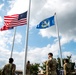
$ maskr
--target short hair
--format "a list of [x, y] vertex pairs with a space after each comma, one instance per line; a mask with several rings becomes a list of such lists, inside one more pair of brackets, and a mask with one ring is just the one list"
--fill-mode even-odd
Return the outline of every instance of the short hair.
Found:
[[69, 59], [63, 59], [67, 62], [65, 63], [69, 63]]
[[9, 58], [9, 63], [12, 63], [14, 61], [13, 58]]
[[30, 61], [27, 61], [27, 63], [30, 63]]
[[47, 54], [53, 56], [53, 53], [49, 53]]

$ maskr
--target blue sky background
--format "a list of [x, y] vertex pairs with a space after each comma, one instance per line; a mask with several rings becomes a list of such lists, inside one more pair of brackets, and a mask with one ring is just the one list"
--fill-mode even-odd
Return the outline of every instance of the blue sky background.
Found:
[[[28, 43], [28, 54], [27, 59], [30, 60], [31, 63], [41, 63], [47, 60], [47, 55], [50, 51], [51, 52], [53, 53], [55, 58], [60, 57], [59, 48], [57, 37], [57, 34], [55, 25], [46, 29], [36, 29], [36, 27], [39, 23], [41, 21], [51, 16], [56, 12], [57, 14], [57, 20], [59, 28], [59, 32], [61, 39], [60, 38], [61, 43], [61, 47], [63, 56], [64, 59], [67, 55], [72, 55], [72, 61], [76, 62], [76, 4], [76, 0], [31, 0], [30, 24], [29, 34]], [[19, 14], [24, 12], [28, 10], [28, 8], [29, 0], [1, 0], [0, 3], [0, 29], [4, 24], [3, 17], [6, 15]], [[24, 55], [25, 45], [26, 31], [27, 25], [23, 25], [25, 26], [21, 26], [17, 27], [17, 29], [15, 43], [13, 55], [14, 61], [15, 59], [14, 63], [17, 65], [17, 69], [23, 70], [24, 60]], [[11, 49], [13, 36], [14, 30], [8, 30], [6, 31], [0, 32], [0, 68], [2, 68], [4, 64], [8, 63], [8, 59], [10, 56]]]

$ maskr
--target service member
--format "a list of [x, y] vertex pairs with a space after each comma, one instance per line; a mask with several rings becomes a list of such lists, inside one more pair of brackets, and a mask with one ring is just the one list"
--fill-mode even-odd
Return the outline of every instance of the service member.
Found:
[[48, 53], [48, 59], [46, 63], [46, 75], [57, 75], [56, 68], [57, 68], [57, 64], [56, 59], [53, 58], [53, 54], [52, 53]]

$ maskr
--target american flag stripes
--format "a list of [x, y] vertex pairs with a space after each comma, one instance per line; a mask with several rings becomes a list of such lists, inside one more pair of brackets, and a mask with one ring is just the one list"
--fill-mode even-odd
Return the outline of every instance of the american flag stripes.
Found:
[[[12, 15], [4, 16], [4, 26], [1, 28], [4, 28], [2, 29], [0, 29], [1, 30], [8, 30], [10, 28], [18, 26], [21, 26], [27, 24], [27, 12], [25, 12], [21, 14], [16, 14]], [[4, 29], [5, 27], [6, 28], [8, 29]]]
[[[27, 12], [25, 12], [21, 14], [17, 14], [8, 16], [4, 16], [4, 25], [8, 27], [14, 27], [23, 25], [27, 24]], [[21, 17], [20, 18], [20, 16], [21, 16]]]

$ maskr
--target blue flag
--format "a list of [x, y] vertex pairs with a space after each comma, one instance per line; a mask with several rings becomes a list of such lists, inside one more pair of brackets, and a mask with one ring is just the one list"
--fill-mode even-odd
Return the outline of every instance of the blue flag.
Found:
[[47, 28], [51, 26], [55, 25], [54, 18], [54, 16], [51, 17], [46, 19], [45, 19], [38, 24], [36, 28], [38, 29], [42, 29]]

